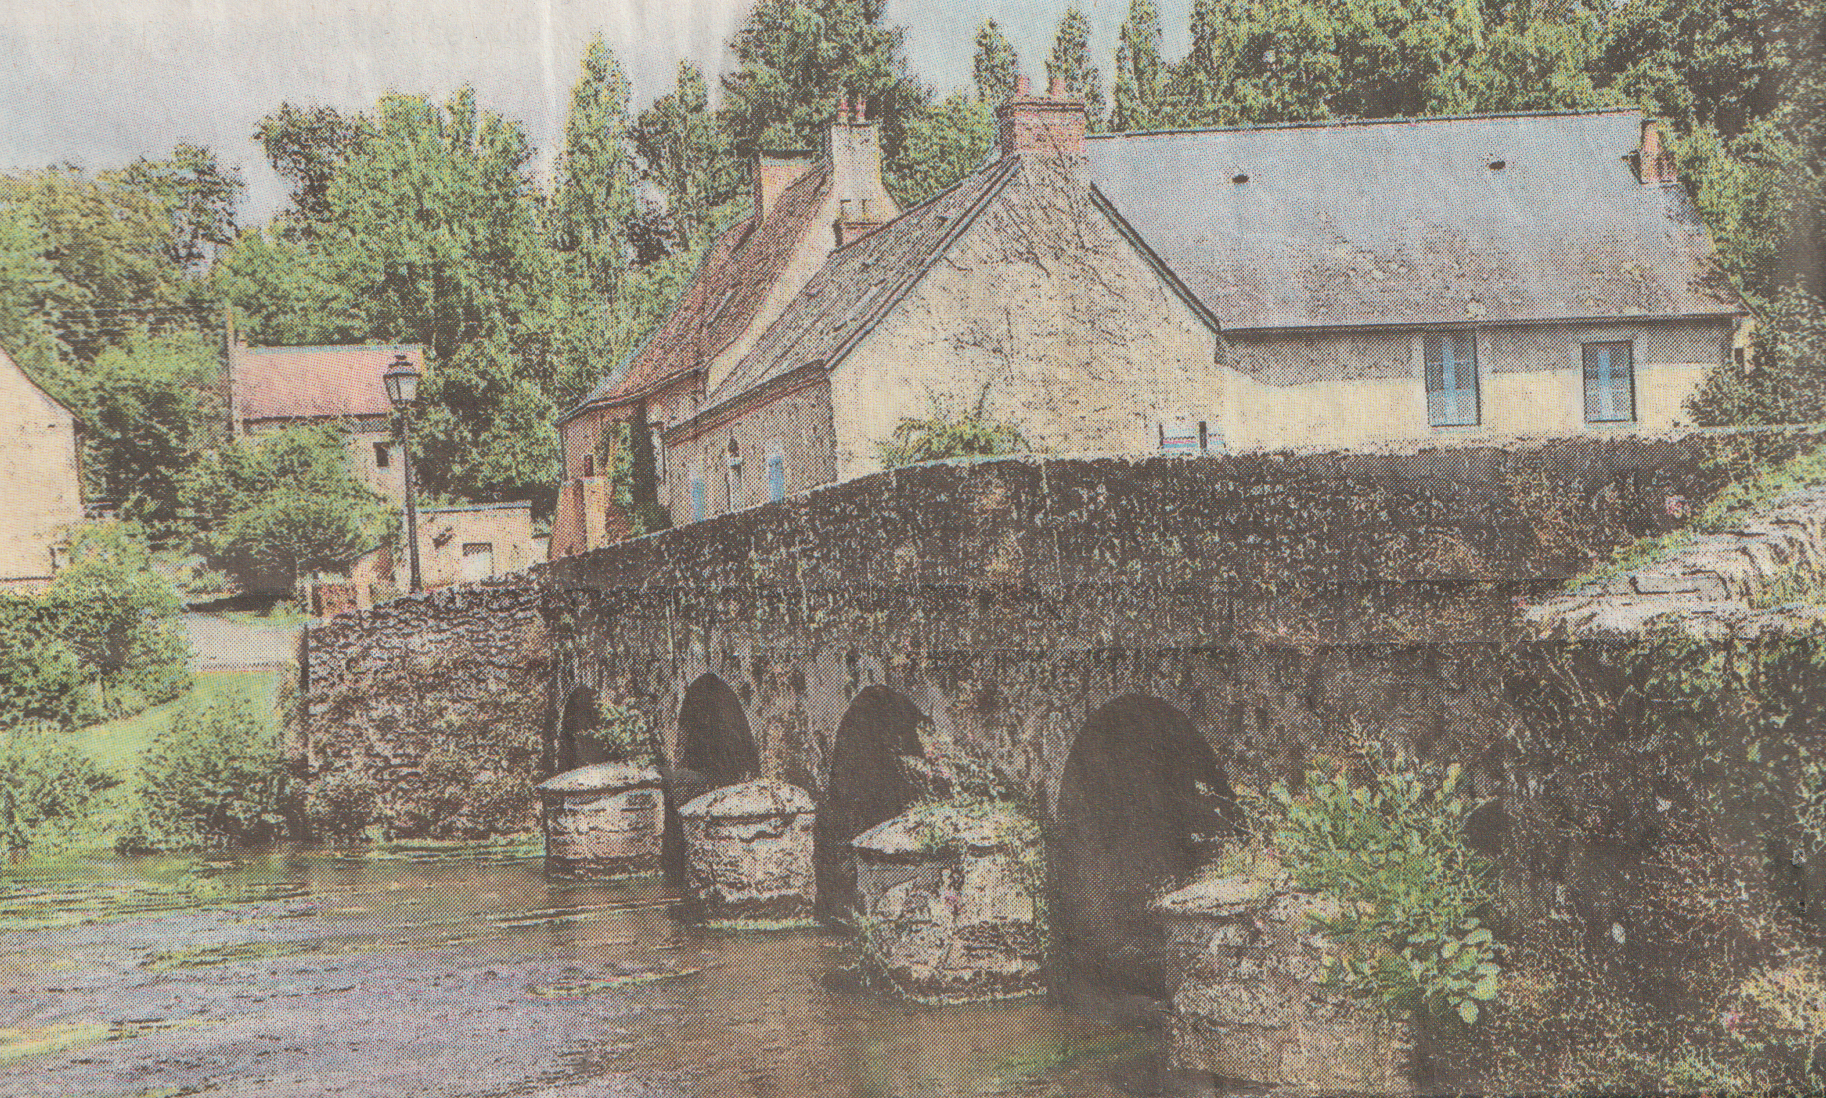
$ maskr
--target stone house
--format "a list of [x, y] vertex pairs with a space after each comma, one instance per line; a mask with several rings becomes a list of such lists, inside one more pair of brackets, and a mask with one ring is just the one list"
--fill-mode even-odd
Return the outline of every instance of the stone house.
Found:
[[[979, 404], [1051, 453], [1162, 452], [1670, 428], [1682, 421], [1682, 400], [1742, 342], [1743, 306], [1713, 270], [1710, 241], [1680, 186], [1655, 124], [1630, 111], [1326, 123], [1086, 137], [1083, 105], [1060, 94], [1030, 95], [1024, 86], [998, 110], [998, 156], [950, 189], [879, 226], [806, 213], [800, 233], [834, 245], [813, 270], [808, 248], [788, 264], [727, 270], [714, 255], [654, 344], [682, 338], [703, 308], [720, 324], [716, 353], [661, 379], [632, 381], [643, 359], [605, 384], [604, 408], [618, 392], [654, 391], [634, 440], [650, 454], [633, 479], [682, 523], [878, 470], [878, 447], [904, 418]], [[566, 422], [567, 462], [596, 451], [587, 403]], [[729, 317], [719, 279], [741, 281], [741, 293], [784, 305]], [[600, 543], [553, 538], [556, 556]], [[833, 152], [798, 185], [832, 172]], [[613, 516], [599, 526], [605, 541], [617, 533]]]
[[[392, 426], [394, 414], [381, 377], [402, 352], [422, 372], [425, 368], [424, 348], [416, 345], [357, 345], [297, 347], [248, 347], [237, 343], [231, 356], [230, 399], [236, 435], [253, 438], [294, 426], [331, 424], [343, 433], [349, 472], [392, 503], [404, 507], [404, 467]], [[421, 579], [426, 587], [446, 586], [519, 570], [547, 555], [535, 533], [529, 501], [419, 508]], [[314, 611], [324, 616], [389, 598], [408, 587], [406, 555], [379, 548], [351, 563], [346, 576], [317, 586]]]
[[0, 348], [0, 487], [8, 501], [6, 519], [0, 522], [0, 589], [37, 591], [50, 584], [68, 528], [83, 518], [80, 466], [81, 425], [73, 413], [36, 384], [4, 350]]

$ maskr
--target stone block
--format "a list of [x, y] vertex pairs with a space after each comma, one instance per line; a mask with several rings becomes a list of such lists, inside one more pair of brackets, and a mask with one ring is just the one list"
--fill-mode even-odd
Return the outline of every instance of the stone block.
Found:
[[535, 787], [541, 799], [547, 871], [559, 876], [605, 876], [656, 871], [659, 867], [665, 824], [661, 775], [653, 768], [634, 764], [608, 763], [584, 767], [561, 774]]
[[809, 914], [816, 892], [813, 847], [815, 808], [810, 795], [798, 787], [773, 779], [760, 779], [708, 792], [679, 809], [686, 849], [685, 906], [696, 915], [708, 918], [759, 916], [783, 918]]

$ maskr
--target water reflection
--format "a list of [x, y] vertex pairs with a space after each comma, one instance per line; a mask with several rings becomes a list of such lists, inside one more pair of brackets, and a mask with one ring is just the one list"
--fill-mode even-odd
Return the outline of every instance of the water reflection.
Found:
[[655, 879], [592, 884], [545, 879], [535, 849], [491, 852], [415, 850], [384, 857], [297, 853], [209, 861], [169, 858], [68, 859], [13, 868], [0, 889], [0, 1094], [144, 1094], [175, 1089], [230, 1094], [642, 1095], [766, 1096], [1109, 1095], [1154, 1092], [1152, 1036], [1089, 1020], [1038, 1000], [932, 1009], [826, 987], [825, 976], [849, 963], [845, 940], [816, 928], [750, 933], [683, 926], [667, 912], [676, 897]]

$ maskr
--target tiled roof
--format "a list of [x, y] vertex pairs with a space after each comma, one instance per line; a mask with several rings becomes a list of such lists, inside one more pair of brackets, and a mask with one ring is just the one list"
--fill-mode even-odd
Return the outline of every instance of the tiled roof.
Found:
[[1708, 237], [1680, 186], [1641, 185], [1628, 159], [1640, 144], [1640, 112], [1614, 112], [1358, 122], [1092, 137], [1086, 144], [1090, 173], [1099, 190], [1228, 330], [1244, 329], [1685, 315], [1734, 315], [1742, 306], [1713, 271]]
[[709, 410], [765, 382], [812, 363], [832, 366], [885, 312], [900, 300], [971, 222], [976, 214], [1016, 176], [1020, 162], [1012, 157], [985, 168], [863, 238], [836, 251], [750, 351], [705, 399]]
[[621, 403], [638, 397], [695, 368], [706, 364], [747, 330], [779, 276], [793, 256], [829, 190], [832, 170], [824, 163], [788, 187], [762, 219], [751, 218], [727, 230], [713, 244], [693, 281], [664, 323], [622, 369], [605, 378], [571, 414], [595, 405]]
[[424, 371], [423, 347], [415, 345], [346, 345], [334, 346], [241, 348], [235, 356], [232, 384], [236, 414], [243, 422], [389, 415], [391, 411], [382, 375], [402, 351], [417, 369]]

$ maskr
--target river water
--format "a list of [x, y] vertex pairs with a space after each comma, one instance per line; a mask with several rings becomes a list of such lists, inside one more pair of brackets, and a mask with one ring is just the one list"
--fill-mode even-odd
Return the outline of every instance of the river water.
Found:
[[419, 849], [353, 856], [316, 852], [215, 860], [172, 858], [70, 858], [16, 866], [0, 879], [0, 1095], [35, 1098], [173, 1095], [584, 1096], [791, 1096], [1122, 1095], [1160, 1093], [1157, 1036], [1078, 1015], [1043, 1000], [926, 1009], [849, 987], [839, 974], [852, 959], [842, 937], [816, 928], [708, 930], [679, 923], [667, 911], [675, 897], [656, 879], [576, 884], [545, 879], [537, 853], [522, 847], [492, 851]]

